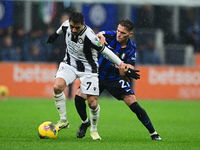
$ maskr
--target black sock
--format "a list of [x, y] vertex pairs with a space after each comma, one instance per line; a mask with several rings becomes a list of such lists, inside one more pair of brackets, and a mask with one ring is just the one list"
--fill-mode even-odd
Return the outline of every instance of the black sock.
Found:
[[140, 106], [137, 102], [132, 103], [130, 106], [129, 106], [132, 111], [136, 114], [138, 118], [142, 123], [148, 130], [151, 134], [152, 133], [156, 131], [155, 130], [150, 120], [150, 119], [147, 114], [145, 110], [141, 107]]
[[85, 99], [77, 95], [75, 97], [75, 105], [78, 113], [82, 120], [85, 121], [87, 118], [86, 108]]

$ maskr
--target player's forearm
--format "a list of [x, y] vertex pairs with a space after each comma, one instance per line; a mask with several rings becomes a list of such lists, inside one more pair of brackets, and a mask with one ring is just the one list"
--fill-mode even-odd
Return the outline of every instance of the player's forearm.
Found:
[[120, 58], [116, 56], [111, 50], [106, 47], [105, 47], [103, 51], [101, 53], [105, 55], [116, 64], [119, 66], [122, 61], [119, 59]]
[[50, 35], [47, 41], [48, 44], [52, 44], [58, 37], [60, 33], [61, 34], [63, 31], [62, 30], [62, 25], [56, 32]]
[[134, 69], [134, 65], [133, 67], [132, 65], [127, 63], [127, 67], [133, 69]]
[[60, 26], [60, 27], [56, 32], [57, 34], [61, 34], [63, 31], [62, 30], [62, 26]]

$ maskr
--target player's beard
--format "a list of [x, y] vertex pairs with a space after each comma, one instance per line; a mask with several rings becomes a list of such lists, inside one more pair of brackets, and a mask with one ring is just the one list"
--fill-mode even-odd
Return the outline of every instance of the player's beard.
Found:
[[76, 32], [72, 32], [73, 37], [74, 36], [78, 35], [78, 33]]

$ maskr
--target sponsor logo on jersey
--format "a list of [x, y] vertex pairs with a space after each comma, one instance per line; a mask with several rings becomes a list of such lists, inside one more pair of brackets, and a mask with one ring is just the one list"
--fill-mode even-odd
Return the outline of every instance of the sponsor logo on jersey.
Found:
[[108, 48], [111, 50], [114, 50], [114, 48], [109, 45], [108, 44]]
[[136, 58], [134, 57], [132, 57], [131, 60], [136, 60]]
[[69, 53], [73, 54], [74, 53], [78, 53], [78, 50], [80, 47], [81, 46], [72, 41], [68, 41], [67, 45], [69, 52]]

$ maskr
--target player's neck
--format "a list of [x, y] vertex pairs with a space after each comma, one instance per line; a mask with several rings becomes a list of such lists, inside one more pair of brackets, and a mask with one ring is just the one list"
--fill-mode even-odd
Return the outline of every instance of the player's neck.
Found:
[[126, 48], [127, 46], [128, 40], [120, 43], [121, 47], [122, 48]]

